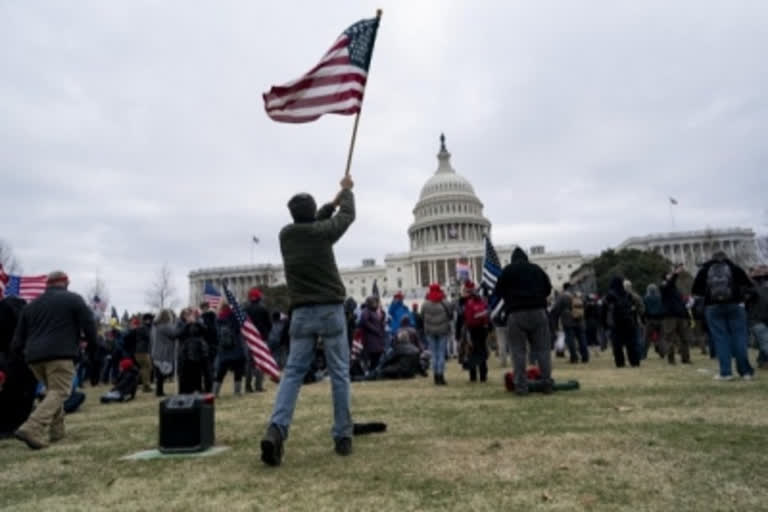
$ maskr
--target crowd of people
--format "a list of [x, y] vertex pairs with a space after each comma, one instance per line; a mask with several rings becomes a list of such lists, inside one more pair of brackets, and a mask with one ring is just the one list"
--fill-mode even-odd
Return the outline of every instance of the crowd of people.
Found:
[[[605, 295], [583, 294], [567, 283], [561, 292], [555, 292], [546, 273], [518, 247], [502, 271], [492, 291], [465, 280], [458, 297], [450, 299], [438, 283], [431, 284], [423, 302], [407, 306], [399, 292], [386, 309], [377, 295], [360, 304], [346, 297], [332, 249], [356, 217], [351, 177], [345, 176], [336, 199], [318, 210], [310, 194], [297, 194], [287, 204], [294, 221], [281, 231], [280, 240], [290, 301], [289, 314], [268, 310], [261, 289], [250, 289], [244, 311], [264, 339], [283, 374], [261, 447], [263, 463], [279, 466], [301, 385], [329, 377], [335, 411], [332, 435], [338, 455], [351, 454], [353, 429], [350, 407], [350, 381], [417, 378], [432, 372], [435, 386], [446, 386], [445, 361], [456, 358], [472, 382], [488, 382], [488, 360], [494, 349], [504, 367], [511, 358], [514, 370], [510, 375], [515, 393], [524, 397], [532, 389], [529, 375], [536, 375], [535, 391], [553, 392], [552, 354], [585, 365], [611, 345], [616, 367], [639, 367], [652, 348], [671, 364], [690, 364], [693, 346], [719, 361], [718, 380], [733, 380], [733, 359], [739, 376], [748, 381], [755, 375], [746, 352], [751, 333], [760, 349], [757, 364], [768, 369], [768, 272], [756, 269], [750, 275], [720, 252], [701, 267], [686, 298], [677, 281], [682, 267], [673, 267], [640, 296], [623, 276], [614, 276]], [[206, 302], [178, 313], [165, 309], [132, 317], [125, 326], [113, 319], [107, 326], [97, 326], [92, 312], [80, 296], [67, 290], [69, 279], [62, 271], [49, 274], [46, 292], [29, 304], [11, 296], [0, 301], [0, 434], [15, 436], [36, 450], [63, 438], [65, 401], [86, 382], [112, 385], [100, 398], [104, 404], [132, 400], [139, 389], [164, 397], [172, 380], [180, 393], [208, 392], [220, 395], [225, 377], [231, 373], [234, 393], [253, 392], [264, 391], [264, 376], [255, 365], [232, 307], [224, 300], [214, 312]]]

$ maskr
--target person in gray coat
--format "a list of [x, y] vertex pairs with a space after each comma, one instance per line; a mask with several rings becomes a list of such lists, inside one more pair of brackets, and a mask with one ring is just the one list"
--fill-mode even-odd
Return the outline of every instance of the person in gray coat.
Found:
[[426, 300], [422, 306], [422, 313], [426, 340], [432, 357], [434, 378], [435, 385], [445, 385], [444, 371], [448, 339], [452, 334], [452, 327], [451, 322], [453, 315], [453, 311], [446, 301], [444, 293], [439, 284], [435, 283], [430, 286]]
[[152, 361], [155, 369], [156, 385], [156, 396], [160, 397], [165, 396], [164, 391], [164, 381], [173, 373], [174, 363], [175, 344], [177, 336], [177, 331], [173, 324], [173, 318], [171, 312], [167, 309], [161, 311], [155, 320], [150, 333], [151, 347], [150, 352]]

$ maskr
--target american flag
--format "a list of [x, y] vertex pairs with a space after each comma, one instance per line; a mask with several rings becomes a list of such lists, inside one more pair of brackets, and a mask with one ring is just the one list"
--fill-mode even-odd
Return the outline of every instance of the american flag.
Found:
[[501, 264], [498, 255], [489, 238], [485, 236], [485, 255], [483, 265], [483, 270], [481, 284], [489, 293], [492, 293], [496, 286], [497, 281], [502, 271]]
[[203, 301], [208, 303], [211, 309], [215, 311], [219, 308], [221, 301], [221, 295], [212, 284], [210, 281], [206, 281], [204, 286], [203, 295]]
[[227, 300], [241, 327], [241, 331], [252, 358], [253, 364], [264, 373], [268, 375], [274, 382], [279, 382], [280, 378], [280, 371], [268, 347], [259, 331], [243, 311], [232, 292], [225, 285], [224, 290]]
[[4, 296], [16, 296], [28, 301], [33, 300], [42, 294], [46, 289], [47, 275], [37, 276], [26, 276], [8, 275], [0, 264], [0, 299]]
[[471, 271], [469, 263], [465, 261], [458, 261], [456, 264], [456, 272], [458, 280], [463, 281], [469, 280], [469, 278]]
[[358, 328], [354, 334], [352, 344], [351, 356], [351, 360], [354, 361], [358, 360], [362, 354], [363, 350], [362, 336], [362, 332]]
[[379, 24], [379, 17], [359, 21], [345, 30], [321, 59], [319, 63], [308, 72], [299, 78], [280, 86], [273, 86], [269, 92], [263, 94], [264, 104], [268, 116], [277, 122], [300, 123], [314, 121], [324, 114], [331, 113], [347, 115], [358, 113], [361, 108], [367, 77]]

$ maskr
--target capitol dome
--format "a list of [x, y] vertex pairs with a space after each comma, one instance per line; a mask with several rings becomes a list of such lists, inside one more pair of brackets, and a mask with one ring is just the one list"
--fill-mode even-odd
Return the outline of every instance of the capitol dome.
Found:
[[469, 181], [454, 170], [450, 163], [451, 154], [446, 150], [445, 135], [440, 136], [441, 147], [438, 156], [438, 168], [435, 173], [423, 186], [417, 203], [414, 209], [414, 222], [408, 230], [412, 250], [426, 250], [443, 246], [448, 247], [459, 245], [474, 245], [481, 242], [490, 229], [490, 223], [483, 215], [483, 204], [476, 195], [473, 187]]

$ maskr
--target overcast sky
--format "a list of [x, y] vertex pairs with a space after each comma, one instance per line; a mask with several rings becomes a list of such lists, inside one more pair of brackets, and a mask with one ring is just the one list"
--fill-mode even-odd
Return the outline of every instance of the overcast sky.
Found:
[[493, 225], [495, 243], [544, 244], [551, 250], [577, 249], [592, 254], [632, 236], [671, 230], [669, 195], [680, 201], [674, 215], [676, 229], [737, 226], [765, 230], [768, 182], [768, 1], [643, 1], [337, 1], [331, 2], [73, 1], [67, 2], [11, 0], [0, 3], [0, 177], [2, 183], [0, 233], [13, 247], [27, 275], [66, 269], [76, 290], [84, 291], [97, 276], [104, 279], [119, 310], [144, 308], [144, 292], [163, 261], [171, 266], [182, 298], [187, 301], [187, 273], [194, 268], [249, 263], [252, 234], [262, 239], [254, 251], [256, 262], [280, 262], [276, 233], [290, 219], [284, 203], [295, 191], [310, 191], [320, 200], [333, 198], [343, 171], [353, 118], [332, 115], [302, 126], [270, 122], [263, 110], [261, 93], [308, 71], [347, 25], [385, 9], [373, 59], [353, 165], [359, 218], [336, 248], [340, 263], [347, 265], [409, 248], [406, 232], [421, 185], [435, 172], [439, 133], [444, 130], [456, 170], [472, 182]]

